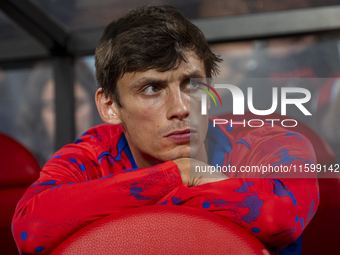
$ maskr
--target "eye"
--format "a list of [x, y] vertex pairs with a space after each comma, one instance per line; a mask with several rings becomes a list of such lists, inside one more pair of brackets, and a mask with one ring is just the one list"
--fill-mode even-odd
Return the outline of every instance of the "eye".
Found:
[[192, 90], [196, 90], [201, 87], [201, 84], [197, 82], [189, 81], [186, 86], [187, 86], [188, 89]]
[[162, 89], [159, 86], [155, 85], [151, 85], [147, 86], [146, 88], [144, 88], [142, 92], [147, 95], [153, 95], [159, 92]]
[[199, 85], [198, 83], [194, 82], [189, 82], [191, 90], [192, 89], [197, 89]]

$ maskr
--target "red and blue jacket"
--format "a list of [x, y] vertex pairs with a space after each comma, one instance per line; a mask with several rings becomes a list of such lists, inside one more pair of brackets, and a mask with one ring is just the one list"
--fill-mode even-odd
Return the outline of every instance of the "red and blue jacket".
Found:
[[[133, 157], [121, 127], [105, 124], [91, 128], [73, 143], [66, 146], [54, 154], [41, 171], [39, 179], [31, 185], [18, 203], [12, 223], [12, 232], [21, 254], [49, 254], [62, 242], [81, 228], [103, 217], [122, 210], [135, 207], [153, 205], [180, 205], [198, 208], [230, 219], [245, 228], [255, 236], [269, 249], [278, 250], [295, 241], [301, 234], [316, 212], [319, 202], [318, 182], [316, 178], [285, 178], [279, 173], [226, 173], [231, 179], [191, 187], [182, 183], [181, 177], [176, 164], [170, 161], [146, 168], [138, 168]], [[210, 139], [209, 156], [211, 165], [242, 167], [248, 165], [303, 165], [316, 163], [315, 153], [309, 140], [300, 134], [288, 131], [281, 127], [273, 127], [269, 125], [260, 128], [220, 125], [214, 127], [210, 121], [208, 133]]]

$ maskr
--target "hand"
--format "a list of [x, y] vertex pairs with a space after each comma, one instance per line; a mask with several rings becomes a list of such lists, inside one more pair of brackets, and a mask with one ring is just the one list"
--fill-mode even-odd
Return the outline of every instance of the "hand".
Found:
[[[220, 181], [225, 180], [230, 178], [221, 172], [219, 172], [213, 167], [203, 162], [194, 159], [186, 158], [179, 158], [171, 161], [177, 164], [179, 171], [181, 175], [183, 184], [187, 184], [191, 186], [193, 186], [202, 185], [207, 183]], [[214, 169], [215, 171], [202, 172], [196, 170], [196, 166], [203, 167], [209, 167], [210, 169]]]

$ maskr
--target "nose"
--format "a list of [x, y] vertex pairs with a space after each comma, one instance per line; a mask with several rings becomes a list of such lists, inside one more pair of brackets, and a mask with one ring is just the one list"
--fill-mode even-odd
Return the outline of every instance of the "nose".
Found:
[[176, 89], [170, 90], [168, 97], [168, 111], [167, 115], [168, 119], [177, 119], [182, 120], [189, 117], [190, 113], [190, 96], [182, 91], [181, 90], [181, 89], [177, 87]]

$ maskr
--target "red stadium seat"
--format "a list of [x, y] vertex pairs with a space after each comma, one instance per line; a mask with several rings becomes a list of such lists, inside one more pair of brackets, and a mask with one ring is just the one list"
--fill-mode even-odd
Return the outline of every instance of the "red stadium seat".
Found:
[[340, 253], [338, 243], [339, 239], [340, 219], [340, 201], [339, 197], [340, 193], [340, 179], [322, 178], [324, 179], [319, 179], [320, 195], [320, 202], [318, 210], [313, 219], [306, 228], [303, 235], [303, 246], [302, 255], [311, 255], [328, 254], [333, 255]]
[[0, 133], [0, 202], [1, 207], [0, 212], [0, 248], [1, 254], [11, 255], [12, 254], [18, 254], [18, 250], [11, 233], [11, 222], [16, 205], [26, 190], [39, 176], [40, 167], [38, 163], [31, 153], [15, 140], [5, 135]]
[[147, 206], [149, 207], [134, 208], [110, 215], [87, 226], [74, 234], [55, 249], [52, 255], [63, 255], [80, 254], [84, 255], [109, 254], [188, 254], [226, 254], [253, 255], [258, 254], [265, 255], [270, 254], [256, 238], [241, 227], [229, 220], [205, 211], [183, 206]]

